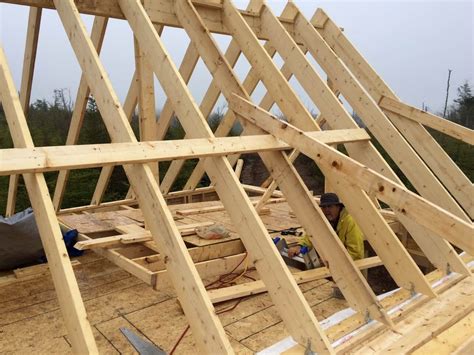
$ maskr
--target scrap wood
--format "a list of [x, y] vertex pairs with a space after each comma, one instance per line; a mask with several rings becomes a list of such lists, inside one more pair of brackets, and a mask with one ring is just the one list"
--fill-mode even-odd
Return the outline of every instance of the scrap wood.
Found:
[[[143, 242], [147, 242], [152, 241], [152, 237], [150, 231], [143, 229], [141, 232], [137, 232], [117, 235], [113, 236], [81, 241], [75, 244], [74, 248], [81, 250], [93, 249], [102, 248], [109, 248], [121, 246], [124, 244], [129, 244]], [[182, 236], [185, 236], [195, 234], [197, 228], [214, 224], [214, 222], [199, 222], [199, 223], [177, 226]]]

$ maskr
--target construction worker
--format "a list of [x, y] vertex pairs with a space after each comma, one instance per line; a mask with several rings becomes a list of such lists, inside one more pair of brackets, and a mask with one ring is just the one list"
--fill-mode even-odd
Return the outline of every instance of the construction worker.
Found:
[[[320, 199], [320, 206], [324, 214], [347, 250], [352, 259], [356, 260], [364, 258], [364, 248], [363, 235], [357, 224], [352, 217], [347, 211], [337, 195], [334, 193], [324, 193]], [[288, 249], [288, 256], [292, 257], [299, 254], [301, 249], [303, 246], [312, 247], [312, 243], [307, 235], [300, 238], [297, 245]]]

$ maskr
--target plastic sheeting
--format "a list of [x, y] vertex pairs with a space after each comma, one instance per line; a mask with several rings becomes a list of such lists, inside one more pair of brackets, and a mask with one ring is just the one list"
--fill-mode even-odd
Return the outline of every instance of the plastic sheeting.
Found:
[[8, 218], [0, 217], [0, 270], [8, 270], [34, 263], [44, 261], [44, 252], [32, 208], [29, 208]]

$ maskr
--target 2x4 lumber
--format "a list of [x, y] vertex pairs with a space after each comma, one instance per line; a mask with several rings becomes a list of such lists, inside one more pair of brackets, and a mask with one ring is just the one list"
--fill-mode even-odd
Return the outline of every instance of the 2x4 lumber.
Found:
[[[294, 191], [302, 186], [297, 183], [286, 185], [290, 180], [285, 175], [294, 168], [285, 156], [287, 163], [286, 167], [266, 166], [276, 175], [278, 184], [285, 195], [292, 209], [305, 228], [313, 238], [313, 244], [318, 250], [324, 259], [328, 261], [334, 278], [351, 306], [372, 318], [379, 320], [387, 324], [391, 324], [390, 319], [378, 303], [372, 291], [359, 271], [355, 266], [339, 239], [329, 225], [322, 212], [316, 204], [309, 191]], [[231, 6], [225, 6], [229, 3], [224, 1], [224, 14], [232, 12], [232, 15], [224, 16], [227, 25], [233, 32], [233, 36], [238, 39], [242, 50], [251, 64], [257, 71], [264, 84], [279, 106], [282, 111], [290, 121], [294, 121], [308, 130], [317, 128], [312, 117], [290, 87], [288, 83], [266, 52], [259, 44], [257, 39], [242, 19], [232, 10]], [[317, 227], [314, 216], [319, 216], [318, 222], [323, 224]], [[326, 232], [330, 232], [323, 237], [321, 230]], [[232, 97], [227, 97], [228, 101], [232, 101]]]
[[332, 148], [309, 137], [301, 130], [279, 119], [242, 98], [234, 95], [235, 99], [230, 102], [230, 106], [237, 113], [251, 122], [256, 124], [263, 129], [295, 147], [303, 153], [342, 178], [348, 183], [358, 186], [368, 193], [374, 193], [377, 198], [386, 203], [394, 210], [399, 212], [430, 230], [439, 237], [445, 239], [458, 246], [470, 254], [474, 253], [474, 225], [458, 217], [410, 191], [406, 188], [392, 181]]
[[[209, 300], [205, 289], [194, 266], [165, 201], [159, 190], [157, 182], [148, 166], [136, 164], [123, 167], [132, 185], [144, 215], [146, 224], [152, 233], [155, 242], [164, 255], [168, 257], [167, 267], [170, 272], [170, 277], [183, 306], [184, 312], [188, 317], [192, 331], [196, 335], [198, 347], [204, 352], [228, 352], [231, 348], [217, 317], [213, 312], [212, 304]], [[113, 142], [137, 142], [134, 134], [115, 92], [87, 33], [78, 11], [72, 0], [55, 0], [54, 3], [88, 83], [103, 117], [106, 126]], [[127, 8], [127, 4], [132, 5], [131, 2], [121, 1], [121, 5]]]
[[[101, 248], [111, 248], [116, 247], [123, 246], [123, 244], [127, 244], [143, 242], [152, 241], [152, 236], [150, 232], [145, 230], [141, 230], [136, 233], [124, 234], [100, 238], [77, 242], [74, 247], [80, 250], [85, 250]], [[191, 231], [191, 233], [195, 233], [196, 228], [201, 227], [209, 226], [215, 224], [212, 222], [202, 222], [194, 224], [186, 225], [182, 225], [178, 226], [181, 235], [188, 235]]]
[[[231, 110], [228, 110], [217, 128], [215, 132], [215, 136], [227, 136], [230, 132], [236, 120], [235, 116]], [[241, 52], [238, 42], [233, 38], [226, 51], [225, 56], [229, 64], [233, 67], [242, 53]], [[195, 167], [191, 175], [185, 185], [185, 188], [191, 189], [196, 187], [204, 174], [204, 170], [200, 161]], [[243, 83], [244, 88], [250, 95], [255, 90], [259, 82], [259, 79], [252, 67], [251, 68]], [[203, 102], [203, 108], [210, 110], [211, 103], [216, 100], [221, 91], [219, 89], [215, 84], [214, 78], [212, 84], [207, 92]], [[259, 11], [262, 3], [261, 0], [251, 0], [248, 5], [247, 11], [255, 12]], [[269, 52], [270, 56], [272, 56], [277, 52], [266, 44], [265, 47]], [[238, 160], [238, 156], [228, 158], [232, 166], [234, 160]], [[272, 102], [270, 106], [274, 103]]]
[[[140, 48], [136, 40], [134, 42], [136, 67], [138, 87], [138, 97], [139, 139], [142, 142], [159, 140], [156, 134], [156, 130], [157, 126], [156, 122], [155, 99], [154, 77], [144, 53]], [[153, 173], [158, 183], [159, 183], [159, 167], [158, 163], [150, 163], [149, 166]]]
[[431, 300], [426, 304], [417, 310], [406, 319], [396, 325], [394, 329], [385, 332], [353, 353], [360, 354], [393, 353], [411, 353], [430, 339], [474, 310], [474, 306], [472, 299], [474, 292], [474, 285], [472, 277], [468, 277], [450, 289], [444, 292], [440, 298]]
[[[83, 123], [84, 117], [87, 107], [90, 91], [84, 75], [81, 75], [80, 82], [76, 97], [74, 110], [73, 111], [65, 145], [73, 145], [77, 143]], [[102, 46], [108, 21], [108, 19], [103, 17], [95, 17], [91, 33], [91, 40], [98, 53], [100, 53]], [[67, 181], [69, 176], [69, 170], [61, 170], [58, 175], [53, 196], [53, 204], [57, 212], [60, 208], [64, 195]]]
[[[213, 303], [217, 303], [266, 292], [267, 290], [264, 283], [260, 280], [237, 285], [208, 291], [210, 298]], [[294, 272], [293, 276], [297, 284], [301, 284], [320, 279], [330, 277], [331, 273], [327, 267], [321, 267], [319, 268], [313, 269], [295, 273]], [[356, 266], [361, 270], [383, 265], [382, 260], [378, 257], [372, 257], [355, 261]]]
[[[305, 325], [298, 328], [306, 328], [308, 318], [312, 318], [311, 322], [314, 326], [305, 337], [305, 342], [309, 337], [316, 344], [316, 321], [310, 309], [296, 285], [291, 283], [289, 272], [268, 235], [263, 224], [259, 218], [226, 159], [222, 157], [205, 159], [205, 165], [208, 175], [215, 184], [216, 190], [245, 245], [260, 274], [264, 277], [278, 309], [284, 314], [291, 315], [293, 323]], [[146, 49], [154, 59], [153, 64], [154, 71], [166, 94], [173, 102], [174, 109], [179, 117], [186, 133], [193, 137], [211, 138], [213, 135], [177, 70], [169, 57], [139, 1], [133, 2], [120, 1], [134, 32], [140, 43], [147, 43]], [[195, 22], [195, 16], [190, 16], [188, 10], [183, 14], [183, 7], [193, 8], [191, 4], [177, 1], [176, 13], [182, 18], [182, 23]], [[209, 338], [209, 329], [205, 329], [205, 334], [194, 333], [198, 342], [201, 337]], [[201, 44], [198, 49], [202, 58]], [[293, 300], [289, 306], [287, 299]], [[230, 344], [226, 351], [231, 352]], [[197, 307], [193, 301], [192, 308]], [[184, 308], [186, 303], [181, 299]]]
[[[45, 179], [42, 174], [24, 174], [23, 176], [31, 203], [36, 217], [36, 221], [48, 262], [66, 327], [75, 353], [98, 353], [91, 327], [90, 327], [80, 293], [62, 236], [61, 232], [49, 194]], [[11, 135], [15, 146], [20, 147], [33, 147], [33, 143], [21, 105], [7, 63], [3, 48], [0, 47], [0, 99], [5, 112]]]
[[474, 335], [474, 312], [471, 312], [452, 326], [437, 335], [433, 335], [433, 338], [413, 352], [414, 355], [419, 355], [432, 353], [448, 355], [452, 353], [462, 345], [464, 341]]
[[[119, 143], [84, 145], [61, 147], [45, 147], [4, 149], [0, 151], [1, 162], [0, 167], [0, 175], [6, 175], [14, 173], [35, 172], [43, 172], [67, 169], [78, 169], [102, 166], [113, 166], [119, 164], [128, 164], [177, 159], [206, 157], [228, 155], [238, 153], [249, 153], [261, 151], [282, 150], [290, 149], [288, 145], [279, 141], [269, 134], [243, 137], [225, 137], [205, 139], [193, 139], [169, 141]], [[369, 140], [370, 138], [364, 129], [348, 130], [321, 131], [308, 132], [309, 135], [325, 143]], [[74, 160], [69, 159], [74, 155]]]
[[[322, 253], [332, 265], [331, 271], [348, 295], [350, 302], [356, 309], [384, 322], [391, 322], [384, 316], [384, 311], [377, 306], [375, 297], [354, 265], [346, 251], [324, 217], [321, 211], [317, 208], [311, 195], [292, 166], [281, 153], [265, 153], [260, 155], [268, 169], [279, 178], [280, 186], [290, 205], [307, 230], [315, 235], [316, 231], [326, 243], [320, 243]], [[224, 57], [210, 35], [205, 29], [197, 14], [190, 3], [178, 2], [188, 15], [182, 22], [188, 34], [195, 43], [199, 43], [200, 54], [211, 73], [219, 84], [222, 92], [229, 102], [234, 92], [239, 92], [249, 97], [241, 85]], [[263, 60], [262, 65], [271, 65], [277, 74], [282, 76], [255, 36], [230, 1], [224, 1], [223, 13], [225, 23], [238, 42], [244, 54], [248, 57], [247, 44], [264, 55], [267, 61]], [[323, 349], [327, 347], [327, 340], [321, 332], [318, 324], [314, 324], [314, 318], [312, 314], [299, 314], [300, 323], [295, 323], [294, 312], [279, 312], [293, 337], [299, 342], [306, 343], [309, 335], [312, 345], [316, 348]], [[258, 128], [249, 126], [244, 128], [246, 134], [253, 134], [261, 132]], [[283, 85], [278, 85], [278, 89], [289, 88], [286, 80], [282, 77]], [[350, 275], [351, 282], [346, 282], [344, 275]], [[270, 291], [276, 305], [280, 302]], [[296, 105], [292, 103], [288, 105], [294, 109]], [[268, 282], [264, 280], [265, 284], [269, 287]], [[305, 108], [301, 105], [303, 112]], [[294, 286], [287, 281], [289, 285]]]
[[[111, 166], [106, 166], [102, 169], [97, 182], [90, 204], [93, 205], [100, 205], [108, 185], [114, 169], [114, 165]], [[123, 109], [129, 121], [130, 122], [138, 102], [138, 82], [137, 71], [135, 70], [134, 74], [131, 81], [127, 95], [123, 107]], [[131, 199], [135, 197], [132, 194], [131, 187], [125, 198], [126, 199]]]
[[[182, 210], [178, 210], [177, 209], [176, 214], [180, 215], [185, 216], [200, 214], [214, 212], [223, 211], [225, 210], [225, 206], [221, 205], [216, 205], [218, 206], [212, 206], [200, 208], [195, 208]], [[279, 203], [287, 201], [284, 197], [282, 198], [275, 198], [268, 201], [268, 203]], [[256, 205], [258, 201], [252, 201], [251, 204]], [[261, 212], [263, 215], [264, 211], [262, 208]]]
[[[333, 90], [339, 90], [339, 86], [344, 86], [344, 92], [357, 107], [361, 109], [360, 116], [372, 118], [370, 128], [375, 127], [380, 134], [387, 139], [384, 132], [379, 132], [378, 125], [380, 120], [388, 131], [393, 131], [392, 135], [403, 142], [407, 154], [415, 154], [399, 134], [376, 106], [357, 81], [341, 62], [321, 36], [305, 18], [301, 13], [297, 12], [295, 26], [312, 54], [332, 78], [331, 83]], [[437, 267], [443, 270], [450, 268], [458, 272], [468, 274], [469, 272], [452, 248], [446, 241], [434, 237], [422, 227], [410, 221], [398, 212], [398, 218], [410, 232], [432, 263]], [[369, 142], [365, 144], [346, 144], [345, 146], [350, 156], [367, 166], [382, 174], [386, 177], [402, 185], [401, 181], [373, 145]], [[329, 124], [333, 128], [352, 128], [358, 126], [345, 110], [345, 114], [341, 114], [336, 121], [330, 111], [326, 109], [327, 105], [324, 100], [320, 100], [319, 105]], [[318, 96], [314, 89], [313, 82], [318, 82], [318, 78], [310, 70], [299, 75], [302, 84], [318, 105]], [[338, 113], [343, 108], [338, 101], [336, 104], [330, 96], [326, 95], [333, 103], [334, 109], [338, 108]], [[288, 3], [287, 7], [292, 7], [296, 12], [297, 8], [294, 3]], [[312, 82], [306, 79], [313, 74]], [[367, 104], [360, 107], [360, 100]], [[434, 177], [425, 170], [425, 174]], [[394, 150], [398, 147], [392, 146]]]
[[[28, 115], [34, 69], [38, 44], [38, 40], [40, 28], [42, 9], [33, 7], [30, 7], [24, 57], [21, 83], [20, 90], [20, 105], [22, 108], [26, 118]], [[17, 175], [10, 175], [5, 216], [12, 216], [15, 212], [19, 178]]]
[[[143, 5], [151, 20], [154, 24], [175, 27], [182, 27], [175, 13], [174, 6], [174, 0], [162, 0], [158, 1], [150, 0], [146, 0]], [[120, 19], [126, 19], [120, 7], [118, 0], [79, 0], [77, 4], [78, 11], [85, 14], [115, 18]], [[229, 34], [229, 32], [222, 22], [222, 18], [220, 0], [200, 0], [194, 2], [208, 29], [212, 32], [224, 34]], [[258, 13], [251, 13], [240, 9], [239, 11], [243, 17], [256, 33], [260, 39], [264, 39], [268, 38], [265, 28], [260, 28], [260, 19]], [[55, 8], [54, 0], [1, 0], [0, 2], [53, 9]], [[281, 19], [285, 26], [290, 32], [292, 29], [292, 23], [285, 19]]]
[[382, 96], [379, 102], [379, 106], [383, 109], [397, 114], [448, 135], [471, 145], [474, 145], [474, 131], [468, 128], [438, 116], [426, 111], [421, 110], [390, 97]]
[[[207, 118], [211, 113], [220, 95], [220, 91], [216, 85], [213, 78], [208, 88], [200, 105], [200, 109], [203, 114], [203, 116]], [[183, 161], [173, 161], [171, 164], [169, 169], [163, 180], [161, 188], [164, 193], [168, 192], [176, 179], [185, 162]], [[202, 167], [202, 163], [198, 163], [198, 166], [194, 168], [192, 175], [188, 179], [183, 189], [194, 189], [200, 181], [203, 174]], [[227, 49], [226, 53], [226, 57], [229, 61], [232, 67], [235, 65], [240, 55], [240, 51], [234, 39], [232, 40]], [[199, 57], [195, 44], [191, 42], [189, 47], [193, 47], [197, 58]], [[252, 3], [255, 1], [251, 1], [248, 6], [247, 10], [252, 10]], [[201, 174], [195, 174], [196, 170], [201, 171]], [[220, 135], [217, 130], [214, 135], [218, 136]], [[196, 182], [196, 176], [200, 179]], [[186, 76], [182, 79], [186, 80]]]
[[[412, 293], [403, 289], [399, 289], [392, 294], [382, 299], [381, 303], [389, 309], [391, 309], [394, 320], [398, 323], [410, 316], [413, 312], [419, 309], [424, 305], [432, 300], [426, 297], [414, 297]], [[350, 339], [337, 346], [338, 353], [344, 353], [350, 350], [354, 351], [357, 347], [374, 338], [386, 330], [378, 324], [371, 323], [362, 330], [364, 331], [359, 331]], [[455, 274], [443, 280], [446, 277], [441, 270], [436, 270], [425, 276], [439, 295], [443, 294], [447, 290], [458, 284], [467, 277], [463, 275]], [[359, 329], [362, 322], [359, 315], [355, 314], [331, 327], [327, 331], [331, 340], [343, 339], [346, 335], [355, 330]], [[463, 261], [467, 263], [473, 259], [471, 258], [462, 257]]]
[[[409, 161], [414, 159], [413, 154], [407, 155], [394, 159], [402, 169], [419, 193], [448, 210], [466, 220], [468, 218], [445, 189], [432, 178], [433, 173], [473, 219], [474, 215], [473, 204], [471, 197], [474, 193], [474, 188], [469, 180], [458, 167], [421, 124], [402, 117], [394, 113], [386, 112], [387, 116], [419, 155], [425, 163], [420, 166]], [[347, 67], [357, 78], [371, 96], [375, 102], [379, 102], [383, 95], [395, 100], [399, 100], [384, 81], [379, 77], [375, 71], [355, 48], [340, 29], [322, 10], [318, 10], [311, 22], [331, 48], [341, 59]], [[401, 152], [396, 150], [403, 147], [397, 144], [394, 153]], [[432, 173], [428, 174], [425, 164], [431, 169]], [[427, 177], [418, 181], [423, 174]], [[336, 83], [337, 87], [343, 82]], [[379, 140], [384, 137], [380, 135]]]
[[[323, 173], [329, 180], [332, 187], [340, 196], [350, 212], [358, 223], [367, 239], [376, 252], [381, 258], [390, 273], [399, 286], [428, 295], [433, 296], [435, 295], [418, 267], [384, 219], [378, 212], [376, 207], [367, 195], [359, 188], [338, 179], [337, 175], [333, 174], [326, 166], [318, 164]], [[322, 114], [329, 120], [334, 120], [350, 122], [352, 119], [332, 91], [319, 76], [303, 53], [281, 25], [278, 19], [266, 5], [261, 12], [262, 25], [270, 29], [270, 43], [274, 46], [291, 69], [295, 76], [321, 110]], [[299, 13], [295, 21], [295, 28], [302, 31], [298, 26], [303, 18]], [[313, 43], [305, 38], [310, 52], [314, 53]], [[310, 27], [303, 35], [311, 32]], [[369, 149], [374, 148], [368, 142]], [[380, 156], [372, 152], [375, 158]], [[311, 29], [317, 34], [316, 29]]]

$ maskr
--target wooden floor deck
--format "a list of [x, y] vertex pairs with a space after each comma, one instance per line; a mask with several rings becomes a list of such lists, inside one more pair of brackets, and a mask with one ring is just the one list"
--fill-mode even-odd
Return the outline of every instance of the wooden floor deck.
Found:
[[[127, 327], [169, 352], [187, 326], [187, 321], [171, 288], [160, 288], [156, 290], [103, 257], [89, 250], [84, 255], [75, 259], [74, 268], [89, 318], [101, 353], [134, 353], [134, 350], [121, 333], [119, 328]], [[0, 278], [0, 353], [69, 353], [71, 350], [50, 275], [45, 265], [18, 270], [13, 274]], [[288, 335], [267, 293], [242, 299], [234, 309], [218, 315], [237, 353], [252, 353], [263, 349]], [[300, 285], [317, 318], [321, 320], [346, 307], [346, 301], [332, 298], [332, 282], [322, 279]], [[269, 229], [281, 229], [299, 225], [296, 219], [289, 215], [287, 204], [271, 204], [271, 213], [261, 217]], [[76, 216], [62, 219], [70, 222], [74, 217], [81, 232], [95, 233], [108, 230], [107, 223], [129, 223], [123, 215], [111, 219], [112, 213], [100, 212], [104, 218], [98, 222], [98, 215], [91, 215], [88, 224], [81, 223], [85, 220]], [[235, 232], [231, 223], [222, 211], [201, 213], [178, 217], [177, 224], [186, 224], [212, 220], [225, 225], [231, 232]], [[189, 353], [195, 349], [192, 333], [188, 332], [177, 348], [176, 353]], [[170, 206], [174, 213], [181, 209], [199, 208], [219, 205], [215, 202], [204, 202], [199, 204]], [[233, 300], [216, 304], [217, 312], [233, 306], [239, 301]], [[189, 247], [200, 243], [196, 236], [188, 236]], [[249, 271], [248, 277], [258, 278], [256, 271]], [[238, 283], [252, 280], [249, 278], [241, 278]]]
[[[108, 249], [97, 249], [101, 256], [88, 249], [84, 255], [73, 260], [75, 273], [100, 352], [106, 354], [124, 353], [129, 354], [136, 352], [119, 330], [125, 327], [169, 352], [178, 340], [188, 324], [172, 288], [162, 284], [161, 274], [166, 272], [154, 245], [148, 241], [115, 245]], [[16, 271], [0, 278], [0, 353], [22, 354], [27, 353], [70, 353], [71, 349], [47, 265], [38, 265]], [[241, 299], [235, 299], [214, 304], [220, 319], [235, 351], [244, 354], [258, 352], [289, 336], [268, 294], [261, 293]], [[126, 233], [131, 224], [143, 238], [143, 218], [140, 211], [127, 206], [117, 206], [103, 210], [88, 210], [60, 216], [62, 222], [80, 230], [82, 240], [102, 241], [97, 238]], [[238, 243], [239, 239], [232, 223], [217, 201], [170, 206], [178, 225], [182, 226], [213, 222], [223, 224], [231, 233], [231, 237], [225, 243]], [[425, 336], [426, 347], [431, 341], [446, 342], [446, 338], [457, 329], [472, 329], [472, 309], [474, 302], [468, 302], [473, 286], [472, 278], [465, 279], [457, 278], [444, 289], [455, 287], [466, 294], [455, 302], [467, 302], [468, 306], [447, 316], [431, 337]], [[333, 298], [332, 291], [333, 283], [325, 278], [299, 284], [317, 319], [321, 321], [348, 307], [346, 301]], [[222, 241], [204, 241], [193, 234], [183, 234], [191, 254], [205, 264], [223, 261], [220, 265], [226, 270], [231, 269], [238, 259], [235, 255], [225, 256], [210, 256]], [[269, 230], [279, 230], [300, 225], [284, 201], [274, 200], [261, 218]], [[336, 323], [325, 331], [332, 343], [361, 327], [365, 322], [363, 316], [356, 314]], [[401, 324], [413, 322], [404, 312], [397, 311], [393, 316], [399, 329], [391, 333], [379, 325], [371, 334], [383, 333], [387, 339], [394, 339], [408, 328]], [[344, 352], [359, 348], [362, 353], [374, 346], [375, 340], [368, 336], [341, 344], [337, 349]], [[413, 297], [408, 290], [401, 290], [381, 301], [387, 309]], [[194, 338], [189, 330], [180, 343], [175, 352], [185, 354], [195, 352]], [[226, 272], [209, 267], [202, 267], [199, 272], [207, 276], [204, 281], [205, 285], [215, 280], [215, 276]], [[252, 278], [259, 279], [255, 270], [251, 270], [233, 282], [237, 284], [252, 282]], [[438, 270], [428, 276], [433, 283], [442, 276]], [[466, 343], [468, 339], [458, 337], [458, 342]], [[428, 301], [422, 298], [425, 308]]]

